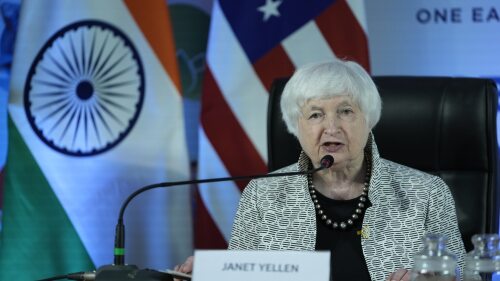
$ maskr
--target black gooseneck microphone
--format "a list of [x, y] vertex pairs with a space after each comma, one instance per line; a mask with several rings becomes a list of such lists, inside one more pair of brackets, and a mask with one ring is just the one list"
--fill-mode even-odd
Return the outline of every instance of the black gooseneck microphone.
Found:
[[194, 180], [171, 182], [166, 182], [148, 185], [141, 188], [132, 193], [124, 202], [121, 207], [116, 228], [115, 237], [114, 260], [114, 265], [124, 265], [125, 237], [123, 219], [125, 210], [129, 203], [138, 195], [144, 192], [155, 188], [191, 184], [197, 184], [214, 182], [233, 181], [262, 178], [273, 177], [291, 176], [298, 175], [311, 174], [324, 169], [330, 168], [334, 162], [334, 158], [330, 155], [325, 155], [320, 161], [320, 167], [306, 171], [300, 172], [274, 173], [260, 175], [241, 176]]
[[[114, 264], [101, 267], [95, 272], [80, 272], [56, 277], [57, 279], [50, 278], [38, 281], [49, 280], [58, 280], [64, 278], [75, 280], [100, 280], [104, 281], [119, 280], [128, 280], [129, 276], [134, 275], [134, 280], [141, 280], [136, 278], [144, 275], [146, 279], [142, 280], [171, 280], [171, 277], [165, 277], [166, 273], [161, 273], [157, 271], [147, 269], [143, 270], [137, 270], [137, 267], [133, 265], [125, 265], [125, 227], [123, 221], [124, 213], [126, 208], [133, 199], [140, 194], [151, 189], [176, 186], [181, 185], [217, 182], [246, 180], [251, 179], [289, 176], [313, 174], [321, 170], [330, 168], [334, 163], [334, 159], [331, 155], [327, 155], [320, 159], [320, 167], [305, 171], [281, 173], [274, 173], [259, 175], [229, 177], [169, 182], [165, 182], [148, 185], [140, 188], [128, 196], [121, 206], [115, 231], [114, 256]], [[133, 272], [133, 274], [128, 273]]]

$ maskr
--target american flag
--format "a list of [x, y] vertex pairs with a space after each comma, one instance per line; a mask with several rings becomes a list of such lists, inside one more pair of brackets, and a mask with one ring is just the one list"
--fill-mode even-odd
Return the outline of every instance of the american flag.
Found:
[[[363, 1], [359, 0], [319, 0], [311, 1], [273, 0], [249, 0], [245, 1], [223, 0], [216, 0], [213, 7], [207, 52], [207, 67], [204, 78], [202, 97], [201, 127], [199, 131], [199, 167], [198, 178], [223, 177], [267, 173], [266, 117], [267, 113], [268, 91], [273, 80], [279, 77], [290, 76], [296, 67], [312, 62], [331, 60], [337, 57], [356, 61], [369, 70], [368, 49]], [[241, 192], [248, 182], [239, 181], [199, 185], [195, 241], [195, 248], [225, 248], [229, 240], [232, 224]]]

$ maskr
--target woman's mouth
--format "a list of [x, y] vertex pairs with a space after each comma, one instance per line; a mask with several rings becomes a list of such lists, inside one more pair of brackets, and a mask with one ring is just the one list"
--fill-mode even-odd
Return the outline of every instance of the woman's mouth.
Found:
[[326, 142], [322, 144], [323, 149], [327, 152], [330, 153], [334, 153], [339, 151], [343, 146], [343, 144], [339, 142]]

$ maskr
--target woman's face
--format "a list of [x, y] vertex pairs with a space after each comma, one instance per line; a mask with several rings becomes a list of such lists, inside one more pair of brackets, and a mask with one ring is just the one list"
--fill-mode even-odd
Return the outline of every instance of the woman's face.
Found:
[[336, 168], [340, 169], [361, 164], [363, 160], [363, 150], [367, 142], [369, 131], [364, 115], [357, 104], [348, 95], [322, 99], [312, 99], [307, 101], [301, 109], [301, 113], [298, 124], [298, 138], [302, 148], [309, 157], [315, 167], [319, 167], [320, 159], [326, 155], [333, 155], [335, 162], [332, 169]]

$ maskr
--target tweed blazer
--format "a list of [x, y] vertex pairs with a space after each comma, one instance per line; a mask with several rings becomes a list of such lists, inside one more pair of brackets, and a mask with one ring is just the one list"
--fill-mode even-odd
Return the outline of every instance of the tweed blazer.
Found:
[[[445, 234], [448, 238], [447, 249], [458, 257], [459, 268], [463, 270], [465, 249], [459, 231], [455, 209], [454, 200], [448, 187], [441, 178], [380, 158], [373, 136], [371, 134], [365, 150], [372, 158], [372, 174], [370, 179], [368, 195], [372, 206], [366, 209], [362, 227], [361, 241], [363, 253], [372, 281], [385, 280], [389, 274], [400, 268], [412, 269], [413, 265], [413, 255], [421, 249], [423, 236], [427, 233]], [[316, 221], [315, 208], [308, 191], [307, 176], [291, 176], [287, 177], [265, 178], [252, 180], [242, 193], [231, 234], [229, 249], [248, 250], [315, 250], [316, 236]], [[305, 171], [309, 165], [310, 159], [302, 152], [297, 163], [281, 169], [275, 172]]]

